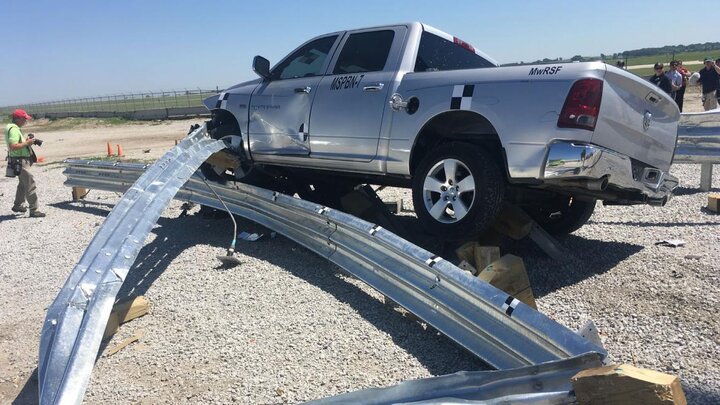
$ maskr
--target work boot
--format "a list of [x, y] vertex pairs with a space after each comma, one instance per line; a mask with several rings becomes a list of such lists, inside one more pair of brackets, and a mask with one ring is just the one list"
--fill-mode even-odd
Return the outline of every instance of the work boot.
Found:
[[36, 218], [41, 218], [46, 216], [46, 214], [42, 212], [36, 210], [30, 212], [29, 217]]
[[27, 208], [23, 206], [14, 206], [10, 209], [14, 212], [19, 213], [25, 213], [27, 210]]

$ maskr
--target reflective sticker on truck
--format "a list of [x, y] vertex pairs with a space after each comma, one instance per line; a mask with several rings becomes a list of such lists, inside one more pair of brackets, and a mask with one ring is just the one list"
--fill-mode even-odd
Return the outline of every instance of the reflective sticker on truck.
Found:
[[474, 90], [474, 85], [455, 85], [453, 90], [450, 109], [456, 109], [469, 110], [471, 107], [472, 98]]
[[219, 96], [217, 100], [215, 108], [218, 108], [225, 109], [227, 104], [227, 100], [229, 99], [230, 94], [228, 93], [222, 92]]

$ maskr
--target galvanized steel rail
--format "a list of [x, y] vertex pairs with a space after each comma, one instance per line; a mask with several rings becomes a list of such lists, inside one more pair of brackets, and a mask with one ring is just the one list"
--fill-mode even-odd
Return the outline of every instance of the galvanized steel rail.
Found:
[[720, 110], [698, 113], [682, 113], [678, 129], [678, 140], [673, 163], [695, 163], [701, 165], [701, 173], [700, 188], [704, 191], [709, 191], [712, 184], [712, 170], [714, 164], [720, 164]]
[[[468, 274], [444, 259], [409, 242], [378, 226], [342, 212], [273, 191], [241, 183], [229, 183], [224, 185], [214, 184], [214, 188], [232, 212], [252, 220], [278, 232], [337, 264], [409, 310], [458, 343], [490, 364], [502, 370], [543, 363], [590, 353], [605, 357], [606, 351], [502, 291]], [[117, 191], [125, 190], [145, 169], [142, 165], [117, 164], [82, 161], [68, 161], [66, 185]], [[197, 173], [178, 192], [176, 198], [222, 209], [222, 205]], [[107, 292], [108, 299], [105, 316], [92, 319], [103, 329], [115, 295]], [[84, 351], [94, 359], [96, 346]]]
[[[209, 155], [223, 148], [225, 143], [208, 138], [205, 127], [201, 127], [167, 153], [141, 176], [134, 175], [136, 180], [108, 216], [48, 310], [41, 334], [38, 371], [40, 404], [76, 404], [81, 402], [86, 389], [107, 322], [117, 294], [151, 229], [162, 212], [178, 190]], [[103, 181], [100, 173], [97, 181]], [[145, 170], [135, 165], [136, 169]]]
[[523, 404], [549, 405], [577, 404], [577, 399], [574, 393], [571, 378], [581, 370], [602, 366], [602, 358], [598, 354], [590, 353], [578, 357], [550, 362], [539, 365], [509, 370], [491, 371], [463, 371], [448, 375], [408, 381], [386, 388], [372, 388], [343, 394], [309, 402], [308, 405], [324, 405], [363, 404], [367, 405], [414, 404], [477, 404], [490, 405]]

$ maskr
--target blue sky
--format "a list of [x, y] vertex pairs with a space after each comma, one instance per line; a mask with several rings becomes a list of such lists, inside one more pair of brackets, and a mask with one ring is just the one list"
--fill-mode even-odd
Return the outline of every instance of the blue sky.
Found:
[[503, 63], [550, 58], [605, 54], [646, 47], [718, 41], [720, 37], [712, 32], [717, 15], [703, 22], [702, 9], [689, 13], [676, 1], [631, 2], [614, 0], [594, 1], [394, 1], [364, 0], [351, 2], [329, 1], [170, 1], [31, 1], [3, 0], [0, 27], [4, 48], [0, 73], [0, 106], [99, 95], [190, 88], [221, 88], [255, 77], [250, 68], [253, 55], [261, 54], [274, 63], [295, 47], [311, 37], [331, 31], [409, 21], [422, 21], [459, 37]]

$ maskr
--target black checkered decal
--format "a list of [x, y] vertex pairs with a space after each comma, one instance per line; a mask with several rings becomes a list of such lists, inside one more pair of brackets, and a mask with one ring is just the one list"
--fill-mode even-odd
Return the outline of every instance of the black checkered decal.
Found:
[[454, 85], [453, 90], [451, 101], [451, 109], [456, 109], [469, 110], [471, 106], [472, 98], [474, 91], [474, 85]]
[[516, 308], [520, 301], [512, 296], [508, 296], [505, 302], [502, 306], [502, 310], [509, 316], [511, 316], [515, 308]]
[[436, 255], [435, 255], [425, 261], [425, 264], [432, 268], [433, 266], [442, 260], [442, 258]]
[[220, 108], [224, 109], [226, 107], [227, 101], [229, 98], [230, 93], [221, 93], [216, 103], [215, 108]]

